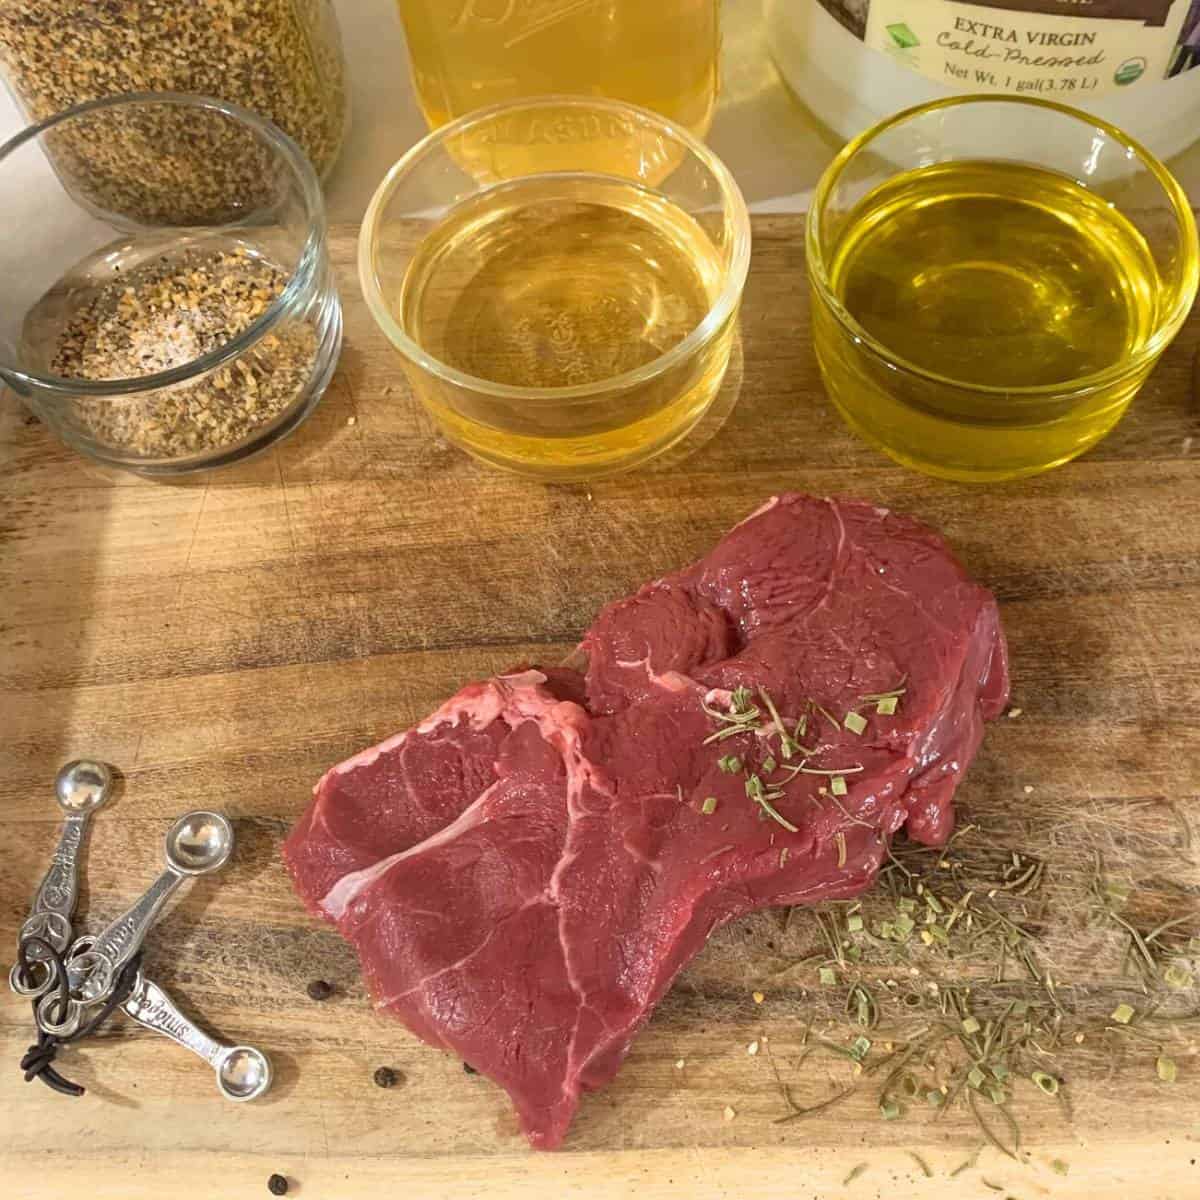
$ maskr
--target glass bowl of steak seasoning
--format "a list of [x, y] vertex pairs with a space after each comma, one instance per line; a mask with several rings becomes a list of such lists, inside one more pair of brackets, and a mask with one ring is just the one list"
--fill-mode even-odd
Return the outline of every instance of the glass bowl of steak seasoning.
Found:
[[[31, 127], [0, 147], [0, 201], [12, 236], [0, 242], [0, 276], [6, 280], [6, 303], [0, 311], [0, 376], [66, 444], [108, 465], [154, 476], [221, 466], [260, 450], [294, 429], [316, 405], [336, 366], [342, 335], [341, 311], [329, 264], [323, 199], [316, 172], [299, 147], [274, 125], [236, 106], [204, 97], [159, 92], [87, 102]], [[116, 158], [91, 157], [109, 164], [105, 181], [80, 190], [62, 150], [83, 145], [127, 146], [137, 141], [136, 161], [123, 173]], [[188, 147], [208, 147], [212, 171], [201, 180]]]

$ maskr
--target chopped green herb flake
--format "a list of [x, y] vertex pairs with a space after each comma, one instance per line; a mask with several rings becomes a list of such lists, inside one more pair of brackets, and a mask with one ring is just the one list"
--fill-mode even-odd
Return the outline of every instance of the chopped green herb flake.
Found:
[[934, 1108], [939, 1108], [945, 1102], [945, 1093], [940, 1089], [934, 1089], [926, 1092], [926, 1098], [930, 1106]]
[[718, 806], [717, 798], [713, 796], [709, 796], [704, 799], [701, 808], [701, 812], [705, 815], [710, 815], [715, 812]]
[[819, 968], [819, 978], [822, 985], [827, 986], [832, 986], [836, 985], [837, 980], [835, 972], [832, 968], [826, 967]]
[[974, 1035], [980, 1032], [982, 1027], [977, 1019], [973, 1016], [969, 1016], [962, 1020], [962, 1027], [964, 1032], [969, 1035]]
[[741, 759], [735, 755], [726, 755], [719, 759], [717, 764], [722, 773], [735, 774], [740, 772], [742, 768]]
[[1174, 1060], [1166, 1056], [1159, 1056], [1156, 1061], [1156, 1069], [1158, 1078], [1165, 1083], [1172, 1083], [1176, 1082], [1177, 1076], [1177, 1067]]
[[1175, 990], [1183, 990], [1189, 988], [1193, 982], [1193, 977], [1190, 971], [1179, 964], [1173, 963], [1165, 969], [1163, 977], [1167, 986]]
[[1031, 1076], [1032, 1080], [1039, 1089], [1044, 1093], [1052, 1096], [1058, 1093], [1060, 1084], [1059, 1080], [1054, 1076], [1042, 1071], [1034, 1071]]
[[883, 715], [890, 716], [896, 714], [898, 702], [898, 697], [890, 696], [877, 701], [876, 710], [879, 715]]
[[894, 934], [897, 940], [905, 940], [909, 938], [915, 929], [915, 923], [912, 918], [905, 913], [900, 913], [893, 924]]
[[852, 933], [857, 932], [861, 932], [864, 928], [864, 921], [862, 915], [856, 914], [851, 916], [847, 920], [847, 930]]
[[1068, 1163], [1060, 1159], [1053, 1159], [1050, 1163], [1050, 1168], [1057, 1174], [1061, 1176], [1068, 1175], [1070, 1168]]
[[851, 1045], [851, 1054], [856, 1060], [861, 1062], [870, 1050], [872, 1044], [869, 1038], [860, 1035], [854, 1039]]
[[848, 712], [843, 721], [843, 727], [856, 735], [861, 736], [867, 727], [867, 721], [858, 712]]
[[843, 776], [836, 775], [831, 778], [830, 788], [833, 795], [838, 796], [845, 796], [847, 793], [847, 787], [846, 782]]
[[978, 1090], [984, 1083], [986, 1078], [982, 1069], [977, 1066], [973, 1066], [968, 1074], [967, 1079], [969, 1086]]
[[879, 1107], [882, 1118], [887, 1121], [897, 1120], [901, 1115], [901, 1109], [899, 1104], [893, 1100], [888, 1100], [880, 1103]]
[[916, 901], [911, 898], [906, 897], [900, 899], [897, 906], [901, 911], [910, 914], [914, 913], [916, 909]]
[[1121, 1024], [1128, 1025], [1136, 1014], [1135, 1009], [1126, 1003], [1122, 1002], [1114, 1009], [1111, 1015], [1111, 1019]]
[[768, 756], [763, 762], [762, 769], [765, 774], [772, 774], [777, 768], [777, 763], [774, 757]]

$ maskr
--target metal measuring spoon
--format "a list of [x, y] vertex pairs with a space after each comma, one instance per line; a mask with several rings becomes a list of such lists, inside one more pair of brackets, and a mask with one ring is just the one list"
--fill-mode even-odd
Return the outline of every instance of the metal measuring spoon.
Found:
[[[79, 858], [90, 816], [109, 800], [115, 787], [115, 774], [106, 763], [76, 759], [61, 768], [55, 779], [55, 794], [58, 805], [66, 815], [52, 862], [38, 890], [29, 916], [21, 928], [19, 941], [34, 937], [45, 939], [60, 954], [70, 945], [72, 932], [71, 920], [77, 900], [79, 885]], [[10, 988], [19, 995], [34, 998], [45, 994], [57, 982], [57, 972], [42, 946], [34, 944], [26, 949], [26, 958], [30, 963], [29, 972], [23, 973], [19, 963], [14, 964], [9, 975]]]
[[186, 879], [218, 870], [226, 864], [233, 848], [234, 834], [228, 819], [217, 813], [200, 810], [181, 816], [169, 830], [165, 840], [166, 869], [135, 904], [94, 938], [78, 939], [71, 947], [66, 962], [70, 999], [65, 1013], [60, 1011], [57, 994], [45, 995], [38, 1007], [37, 1022], [44, 1031], [56, 1036], [69, 1036], [79, 1028], [85, 1007], [102, 1003], [110, 995], [123, 968], [136, 954], [166, 901]]
[[256, 1048], [242, 1045], [232, 1046], [220, 1043], [202, 1031], [181, 1012], [163, 989], [145, 978], [139, 973], [134, 988], [122, 1005], [124, 1011], [137, 1022], [162, 1034], [195, 1053], [214, 1068], [218, 1089], [225, 1098], [238, 1103], [253, 1100], [268, 1090], [272, 1080], [272, 1070], [267, 1056]]

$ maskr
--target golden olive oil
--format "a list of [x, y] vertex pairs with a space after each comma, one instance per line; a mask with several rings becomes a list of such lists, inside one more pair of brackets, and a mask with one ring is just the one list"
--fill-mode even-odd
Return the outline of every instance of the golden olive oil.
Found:
[[903, 172], [869, 193], [848, 213], [831, 249], [829, 271], [831, 289], [855, 322], [886, 350], [889, 363], [846, 332], [826, 311], [816, 313], [817, 349], [832, 397], [852, 425], [903, 462], [955, 478], [1000, 478], [1032, 473], [1071, 458], [1103, 436], [1118, 419], [1146, 373], [1086, 390], [1074, 382], [1125, 363], [1145, 346], [1155, 328], [1161, 281], [1148, 245], [1134, 224], [1105, 198], [1065, 175], [1018, 163], [983, 160], [938, 164]]
[[[670, 368], [646, 379], [609, 387], [608, 381], [649, 366], [682, 342], [704, 321], [722, 284], [724, 260], [699, 222], [657, 193], [610, 177], [557, 175], [522, 179], [495, 187], [461, 204], [420, 243], [407, 270], [393, 310], [405, 332], [432, 357], [482, 383], [464, 387], [422, 370], [412, 377], [419, 395], [452, 438], [479, 456], [503, 465], [597, 472], [626, 465], [667, 446], [690, 429], [713, 399], [728, 362], [733, 322]], [[582, 396], [562, 397], [539, 392], [567, 388], [589, 389]]]

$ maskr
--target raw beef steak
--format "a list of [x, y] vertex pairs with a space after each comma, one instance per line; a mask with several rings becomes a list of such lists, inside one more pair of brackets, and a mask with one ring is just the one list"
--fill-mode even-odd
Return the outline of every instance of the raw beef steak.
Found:
[[[561, 1143], [583, 1093], [611, 1081], [638, 1030], [678, 973], [720, 924], [758, 907], [851, 897], [872, 885], [889, 839], [902, 825], [921, 842], [941, 843], [952, 829], [952, 795], [981, 741], [984, 720], [1000, 714], [1008, 692], [1006, 652], [994, 599], [969, 579], [938, 536], [915, 522], [864, 503], [788, 495], [772, 500], [732, 531], [701, 561], [605, 608], [583, 640], [588, 672], [530, 670], [468, 686], [424, 723], [330, 770], [283, 851], [299, 895], [356, 946], [374, 1000], [426, 1041], [449, 1049], [506, 1088], [530, 1142], [546, 1149]], [[752, 704], [760, 709], [749, 730], [707, 745], [705, 740]], [[894, 714], [863, 697], [900, 690]], [[859, 734], [842, 722], [858, 709], [866, 723]]]

